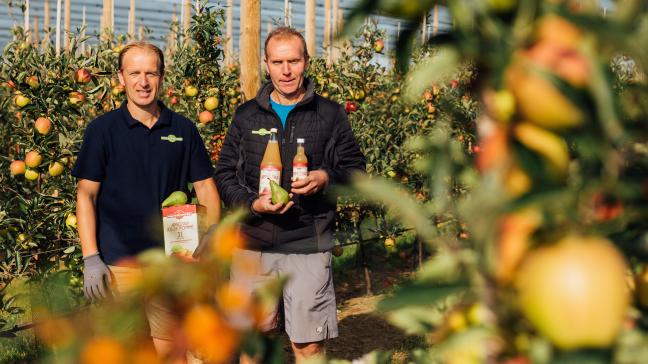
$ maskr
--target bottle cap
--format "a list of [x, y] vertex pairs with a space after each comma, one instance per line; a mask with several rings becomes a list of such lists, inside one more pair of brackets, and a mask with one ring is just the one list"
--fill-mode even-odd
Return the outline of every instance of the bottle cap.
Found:
[[277, 131], [277, 128], [271, 128], [270, 131], [272, 133], [277, 133], [278, 129]]
[[304, 143], [305, 141], [305, 139], [303, 138], [297, 138], [297, 143]]

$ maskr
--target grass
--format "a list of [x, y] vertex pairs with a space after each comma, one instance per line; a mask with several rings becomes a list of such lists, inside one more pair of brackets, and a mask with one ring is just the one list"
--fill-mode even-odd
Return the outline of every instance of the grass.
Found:
[[0, 363], [35, 363], [40, 361], [46, 356], [46, 350], [44, 346], [36, 340], [34, 336], [28, 333], [22, 333], [13, 338], [0, 338]]

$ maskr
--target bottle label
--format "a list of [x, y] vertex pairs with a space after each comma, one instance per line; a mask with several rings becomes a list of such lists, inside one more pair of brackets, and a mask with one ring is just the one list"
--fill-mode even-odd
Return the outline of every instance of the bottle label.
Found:
[[281, 170], [273, 166], [262, 166], [260, 172], [259, 194], [263, 194], [265, 189], [267, 192], [265, 193], [270, 193], [271, 190], [270, 185], [270, 180], [272, 180], [278, 184], [280, 184], [280, 180]]
[[308, 168], [307, 163], [294, 163], [293, 166], [293, 173], [292, 180], [294, 181], [304, 179], [306, 179], [308, 175]]

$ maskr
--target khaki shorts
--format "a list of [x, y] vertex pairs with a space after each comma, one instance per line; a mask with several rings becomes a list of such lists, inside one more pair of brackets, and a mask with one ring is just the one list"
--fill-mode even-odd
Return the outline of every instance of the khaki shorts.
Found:
[[[172, 340], [174, 331], [178, 328], [180, 321], [180, 316], [164, 305], [164, 303], [156, 299], [149, 299], [144, 306], [145, 312], [150, 329], [150, 334], [153, 338], [165, 340]], [[119, 296], [126, 296], [132, 292], [141, 279], [142, 275], [142, 269], [138, 268], [114, 266], [107, 266], [112, 274], [115, 293]]]
[[[293, 254], [269, 253], [238, 249], [234, 253], [230, 280], [232, 284], [250, 293], [282, 275], [287, 275], [289, 279], [283, 289], [283, 298], [286, 332], [293, 343], [307, 343], [321, 341], [338, 336], [336, 301], [332, 277], [331, 252], [324, 252], [309, 254]], [[278, 308], [276, 307], [263, 321], [262, 330], [267, 331], [274, 329], [277, 325]], [[252, 273], [249, 268], [251, 262], [257, 267]]]

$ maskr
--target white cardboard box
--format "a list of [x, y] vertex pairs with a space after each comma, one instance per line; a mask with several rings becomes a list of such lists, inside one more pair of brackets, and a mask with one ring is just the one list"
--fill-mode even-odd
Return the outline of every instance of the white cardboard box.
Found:
[[183, 257], [190, 257], [198, 246], [201, 237], [205, 230], [204, 221], [205, 207], [201, 205], [189, 204], [167, 207], [162, 209], [163, 227], [164, 231], [165, 251], [166, 255], [177, 255]]

